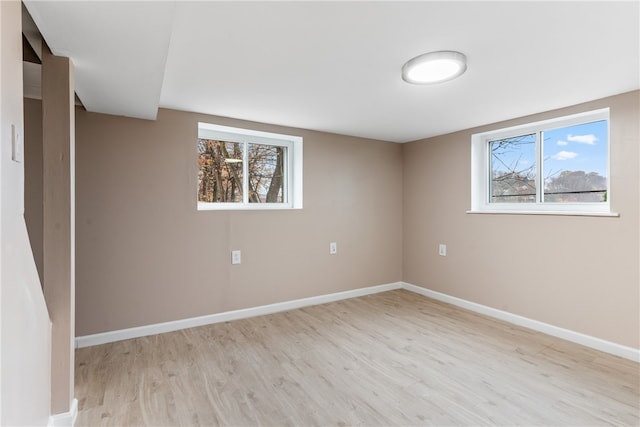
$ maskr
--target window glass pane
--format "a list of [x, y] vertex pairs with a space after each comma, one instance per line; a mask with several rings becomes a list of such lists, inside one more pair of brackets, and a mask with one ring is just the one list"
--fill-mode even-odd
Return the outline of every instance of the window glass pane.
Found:
[[243, 179], [242, 157], [243, 157], [242, 143], [205, 139], [198, 139], [198, 201], [213, 203], [242, 203]]
[[257, 144], [248, 144], [248, 153], [249, 163], [248, 167], [249, 181], [249, 203], [284, 203], [284, 160], [286, 147]]
[[536, 161], [536, 133], [489, 141], [491, 175], [490, 182], [490, 203], [536, 203], [536, 176], [537, 172]]
[[543, 132], [544, 156], [544, 201], [560, 203], [591, 202], [607, 202], [607, 120], [598, 121], [550, 130]]

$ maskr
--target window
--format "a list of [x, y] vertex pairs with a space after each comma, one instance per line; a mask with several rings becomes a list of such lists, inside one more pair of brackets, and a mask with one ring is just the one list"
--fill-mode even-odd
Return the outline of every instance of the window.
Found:
[[521, 212], [534, 213], [541, 212], [587, 214], [608, 214], [610, 207], [608, 138], [609, 109], [595, 111], [472, 135], [472, 212]]
[[197, 156], [198, 160], [197, 192], [198, 210], [233, 209], [281, 209], [302, 207], [302, 137], [283, 135], [215, 125], [199, 122], [198, 127]]

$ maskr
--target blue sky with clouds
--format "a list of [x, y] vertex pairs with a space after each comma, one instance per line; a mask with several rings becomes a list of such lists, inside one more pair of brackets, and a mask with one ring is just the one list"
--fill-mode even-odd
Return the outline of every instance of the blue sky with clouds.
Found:
[[543, 132], [544, 146], [544, 161], [545, 177], [562, 170], [575, 171], [596, 172], [601, 175], [607, 177], [608, 134], [606, 121], [598, 121], [591, 123], [581, 124], [547, 131]]
[[[606, 178], [607, 175], [608, 137], [607, 121], [597, 121], [595, 122], [576, 125], [549, 130], [543, 132], [543, 156], [544, 160], [543, 171], [545, 179], [558, 175], [563, 171], [583, 171], [587, 173], [595, 172]], [[535, 133], [522, 139], [527, 144], [521, 144], [502, 151], [498, 158], [492, 158], [492, 169], [503, 171], [512, 169], [523, 170], [534, 165], [536, 161], [535, 144]]]

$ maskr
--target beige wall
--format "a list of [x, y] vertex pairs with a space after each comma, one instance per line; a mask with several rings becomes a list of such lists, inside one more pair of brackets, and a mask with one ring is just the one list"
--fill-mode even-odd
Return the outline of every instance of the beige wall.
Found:
[[29, 235], [29, 239], [41, 283], [43, 278], [43, 202], [42, 198], [43, 192], [43, 181], [42, 112], [42, 101], [33, 99], [24, 99], [24, 110], [25, 132], [24, 140], [25, 146], [25, 155], [24, 172], [25, 186], [29, 191], [25, 192], [25, 211], [24, 216]]
[[[404, 148], [404, 201], [403, 280], [409, 283], [631, 347], [640, 348], [639, 289], [640, 232], [639, 201], [639, 92], [637, 91], [564, 109], [406, 144]], [[596, 109], [610, 107], [611, 209], [620, 213], [620, 218], [596, 217], [467, 214], [470, 204], [470, 170], [471, 134], [478, 132]], [[438, 256], [438, 243], [447, 243], [447, 257]]]
[[[402, 277], [402, 147], [397, 144], [218, 118], [190, 113], [161, 109], [156, 122], [76, 111], [76, 230], [77, 236], [76, 305], [76, 332], [78, 336], [186, 318], [399, 281]], [[304, 209], [273, 211], [196, 211], [196, 142], [198, 121], [304, 136]], [[242, 265], [230, 265], [231, 249], [242, 249]], [[330, 241], [338, 242], [338, 255], [330, 256], [328, 250]]]
[[[77, 111], [77, 336], [232, 310], [402, 280], [406, 282], [628, 346], [639, 348], [639, 240], [638, 111], [639, 91], [568, 108], [401, 145], [161, 109], [158, 121], [146, 121]], [[467, 215], [470, 204], [470, 139], [471, 133], [605, 107], [611, 107], [612, 208], [621, 214], [620, 218], [511, 215]], [[198, 121], [298, 135], [305, 137], [305, 206], [304, 210], [265, 212], [199, 212], [195, 210], [195, 142]], [[230, 266], [230, 249], [243, 250], [243, 265]], [[328, 242], [338, 241], [339, 254], [333, 257], [328, 254]], [[437, 256], [437, 243], [448, 244], [448, 257]]]
[[24, 164], [11, 161], [11, 125], [15, 126], [18, 133], [23, 136], [21, 7], [20, 1], [0, 1], [0, 172], [1, 176], [0, 183], [0, 298], [1, 302], [0, 331], [0, 425], [6, 426], [29, 425], [48, 425], [50, 410], [50, 359], [51, 355], [50, 322], [32, 253], [23, 215], [24, 211]]

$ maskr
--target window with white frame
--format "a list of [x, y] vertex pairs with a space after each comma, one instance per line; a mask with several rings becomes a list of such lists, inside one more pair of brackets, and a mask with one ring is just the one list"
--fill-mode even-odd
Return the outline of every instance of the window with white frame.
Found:
[[216, 125], [200, 122], [198, 126], [197, 155], [198, 164], [197, 187], [197, 205], [199, 210], [232, 209], [275, 209], [302, 208], [302, 138], [298, 137]]
[[584, 213], [610, 213], [609, 162], [609, 109], [604, 109], [477, 134], [472, 135], [472, 201], [471, 212], [481, 212]]

